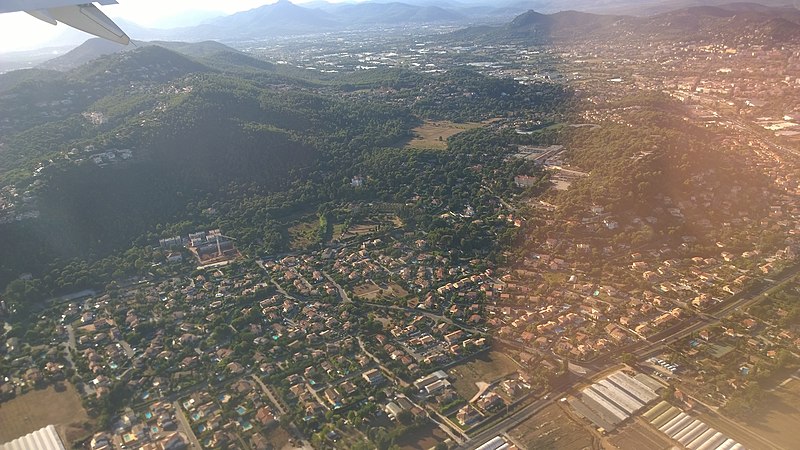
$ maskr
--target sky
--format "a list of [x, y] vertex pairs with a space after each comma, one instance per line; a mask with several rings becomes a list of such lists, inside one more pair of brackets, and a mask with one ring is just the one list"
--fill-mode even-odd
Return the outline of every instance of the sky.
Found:
[[[229, 14], [276, 2], [276, 0], [117, 0], [119, 4], [100, 7], [106, 15], [114, 19], [121, 18], [146, 27], [157, 27], [167, 21], [188, 12], [217, 12]], [[42, 22], [22, 12], [16, 13], [0, 14], [0, 53], [35, 49], [43, 46], [58, 37], [67, 27], [62, 24], [55, 26]], [[291, 0], [298, 4], [307, 3], [311, 0]], [[326, 0], [330, 3], [342, 2], [344, 0]]]

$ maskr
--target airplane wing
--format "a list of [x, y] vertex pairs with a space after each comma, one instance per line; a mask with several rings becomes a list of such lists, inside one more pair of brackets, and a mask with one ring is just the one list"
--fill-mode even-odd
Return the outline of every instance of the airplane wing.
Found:
[[[23, 11], [39, 19], [54, 25], [60, 22], [80, 30], [111, 41], [126, 45], [130, 42], [130, 38], [109, 18], [93, 4], [83, 0], [0, 0], [0, 13]], [[102, 5], [117, 4], [117, 0], [98, 0], [94, 2]]]

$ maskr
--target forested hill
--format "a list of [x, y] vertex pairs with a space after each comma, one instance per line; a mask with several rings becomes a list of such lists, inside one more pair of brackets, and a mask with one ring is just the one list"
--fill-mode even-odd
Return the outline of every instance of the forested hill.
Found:
[[[351, 168], [353, 160], [370, 148], [388, 146], [404, 139], [416, 121], [407, 109], [322, 93], [333, 88], [315, 88], [307, 82], [275, 73], [273, 65], [236, 52], [217, 52], [201, 58], [187, 56], [155, 45], [129, 52], [110, 55], [62, 75], [39, 71], [30, 72], [31, 77], [15, 75], [14, 86], [5, 91], [2, 116], [12, 118], [5, 123], [0, 154], [1, 175], [31, 197], [41, 217], [0, 226], [0, 273], [6, 281], [24, 271], [39, 273], [53, 259], [92, 258], [126, 247], [157, 227], [200, 217], [197, 201], [290, 191], [295, 183], [314, 181]], [[263, 223], [253, 229], [256, 236], [265, 232]]]
[[149, 42], [135, 41], [130, 45], [125, 46], [100, 38], [92, 38], [65, 54], [40, 64], [38, 68], [67, 71], [77, 68], [106, 55], [129, 52], [145, 47], [156, 46], [162, 47], [190, 57], [197, 57], [202, 58], [222, 52], [233, 53], [240, 53], [234, 49], [214, 41], [208, 41], [191, 43], [163, 41], [153, 41]]
[[[541, 82], [528, 85], [486, 77], [468, 70], [455, 70], [442, 74], [421, 74], [398, 70], [366, 71], [350, 75], [313, 74], [263, 61], [235, 51], [188, 44], [181, 52], [156, 45], [104, 56], [88, 64], [66, 72], [36, 70], [1, 76], [0, 133], [0, 187], [28, 201], [18, 203], [19, 213], [38, 212], [38, 217], [0, 225], [0, 285], [28, 271], [39, 277], [77, 258], [91, 263], [134, 246], [150, 246], [165, 234], [183, 234], [207, 227], [222, 227], [237, 235], [241, 246], [256, 251], [281, 247], [275, 221], [301, 211], [312, 211], [329, 202], [360, 198], [350, 185], [352, 177], [362, 174], [359, 164], [377, 150], [396, 147], [412, 138], [412, 129], [425, 120], [479, 121], [513, 113], [532, 119], [565, 110], [571, 97], [562, 86]], [[47, 284], [55, 290], [86, 287], [86, 282], [59, 281]]]

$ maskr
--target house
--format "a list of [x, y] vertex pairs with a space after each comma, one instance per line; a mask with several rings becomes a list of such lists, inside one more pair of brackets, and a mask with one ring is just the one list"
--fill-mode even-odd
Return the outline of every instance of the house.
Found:
[[385, 379], [382, 373], [377, 369], [374, 368], [367, 371], [362, 374], [363, 379], [373, 386], [381, 384]]
[[185, 439], [181, 433], [176, 432], [166, 438], [158, 443], [159, 450], [182, 450], [187, 448], [188, 443]]
[[436, 395], [442, 391], [450, 387], [451, 386], [450, 382], [446, 379], [441, 379], [427, 385], [423, 388], [425, 392], [429, 395]]
[[230, 362], [226, 367], [227, 370], [233, 374], [239, 374], [244, 372], [244, 367], [240, 364], [237, 362]]
[[490, 393], [483, 395], [476, 403], [478, 407], [485, 411], [489, 411], [499, 407], [503, 405], [504, 403], [501, 397], [495, 392], [490, 392]]
[[384, 409], [388, 416], [392, 419], [397, 420], [399, 416], [404, 410], [397, 403], [393, 402], [389, 402]]
[[259, 422], [262, 426], [267, 427], [276, 426], [277, 422], [272, 412], [266, 407], [262, 407], [256, 411], [255, 420]]
[[452, 344], [462, 339], [464, 335], [464, 334], [463, 330], [459, 330], [452, 332], [444, 336], [445, 341], [449, 344]]
[[444, 371], [440, 370], [418, 379], [414, 382], [414, 386], [418, 389], [422, 389], [426, 386], [434, 382], [442, 380], [447, 380], [448, 376]]
[[500, 385], [503, 390], [511, 397], [515, 397], [521, 393], [521, 387], [520, 383], [516, 380], [510, 379], [502, 381]]
[[480, 419], [481, 417], [479, 413], [475, 408], [470, 405], [466, 405], [459, 410], [456, 415], [456, 418], [460, 425], [465, 426], [473, 423]]
[[251, 448], [254, 450], [269, 450], [273, 448], [271, 443], [260, 433], [254, 433], [250, 440]]
[[341, 406], [342, 401], [342, 397], [336, 388], [326, 388], [324, 394], [327, 401], [334, 407]]

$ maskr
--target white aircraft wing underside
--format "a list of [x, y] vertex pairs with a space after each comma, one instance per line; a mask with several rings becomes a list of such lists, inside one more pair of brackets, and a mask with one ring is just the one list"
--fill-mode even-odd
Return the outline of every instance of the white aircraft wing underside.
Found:
[[[93, 4], [85, 1], [65, 0], [0, 0], [0, 13], [24, 11], [36, 18], [54, 25], [60, 22], [77, 29], [111, 41], [126, 45], [130, 42], [130, 38], [109, 18]], [[117, 4], [116, 0], [98, 0], [94, 2], [103, 5]]]

